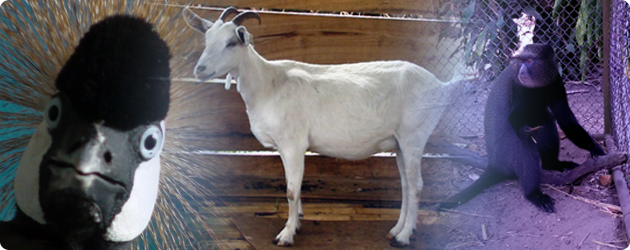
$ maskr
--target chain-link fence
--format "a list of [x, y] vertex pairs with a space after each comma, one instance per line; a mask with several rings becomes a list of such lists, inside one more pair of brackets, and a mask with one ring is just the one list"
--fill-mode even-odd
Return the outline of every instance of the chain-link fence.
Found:
[[630, 135], [627, 131], [630, 126], [630, 31], [630, 4], [620, 0], [612, 1], [610, 56], [610, 81], [612, 124], [613, 136], [621, 152], [630, 152]]
[[552, 43], [559, 61], [559, 67], [564, 80], [571, 108], [584, 128], [591, 134], [604, 134], [604, 108], [602, 72], [604, 56], [603, 47], [602, 2], [594, 0], [570, 1], [550, 1], [452, 0], [444, 3], [440, 9], [442, 18], [454, 18], [461, 22], [457, 25], [453, 25], [441, 31], [460, 41], [461, 59], [477, 77], [478, 82], [469, 83], [453, 98], [455, 106], [448, 111], [443, 121], [448, 134], [462, 136], [483, 134], [483, 111], [489, 87], [487, 83], [495, 78], [508, 63], [511, 56], [518, 53], [520, 48], [529, 43]]

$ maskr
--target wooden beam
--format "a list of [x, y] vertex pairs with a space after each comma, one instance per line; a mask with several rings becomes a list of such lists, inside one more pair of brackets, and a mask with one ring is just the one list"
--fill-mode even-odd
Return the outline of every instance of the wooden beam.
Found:
[[381, 13], [396, 14], [408, 14], [435, 15], [439, 8], [438, 1], [389, 0], [373, 0], [369, 1], [361, 0], [323, 0], [315, 1], [293, 0], [198, 0], [169, 0], [173, 4], [185, 4], [218, 7], [225, 7], [234, 6], [240, 8], [248, 8], [282, 10], [317, 11], [326, 12], [343, 12], [366, 13], [377, 14]]
[[[253, 35], [255, 47], [259, 54], [269, 60], [287, 59], [310, 63], [323, 64], [331, 64], [350, 63], [383, 60], [402, 60], [409, 61], [424, 67], [443, 80], [449, 80], [453, 74], [452, 70], [458, 58], [448, 58], [460, 44], [456, 41], [447, 39], [439, 40], [440, 25], [451, 25], [447, 22], [392, 18], [359, 17], [332, 15], [310, 14], [292, 14], [276, 12], [261, 12], [262, 24], [250, 20], [243, 23]], [[190, 49], [190, 54], [179, 55], [194, 61], [201, 55], [205, 45], [203, 41], [204, 37], [200, 32], [189, 39], [195, 39]], [[216, 20], [220, 14], [219, 10], [193, 9], [195, 13], [209, 20]], [[192, 77], [192, 69], [188, 76]]]
[[[260, 151], [269, 150], [261, 145], [251, 132], [244, 102], [234, 87], [227, 91], [222, 84], [173, 81], [171, 93], [171, 109], [166, 119], [167, 131], [166, 135], [168, 147], [176, 152], [205, 150], [224, 151]], [[480, 157], [465, 155], [466, 151], [458, 150], [455, 146], [431, 142], [427, 145], [426, 152], [449, 153], [460, 155], [468, 158], [460, 160], [466, 163], [466, 160], [473, 161]], [[433, 119], [441, 119], [437, 117]]]
[[[302, 220], [307, 221], [390, 221], [394, 221], [398, 219], [401, 210], [397, 208], [367, 208], [362, 204], [332, 203], [302, 203], [303, 212], [303, 216]], [[204, 208], [200, 211], [203, 214], [217, 215], [250, 214], [260, 218], [281, 218], [286, 219], [288, 215], [288, 204], [283, 202], [278, 204], [269, 203], [257, 203], [253, 204], [241, 203], [232, 203], [227, 206], [219, 206]], [[429, 224], [436, 222], [440, 215], [438, 212], [429, 210], [419, 210], [418, 212], [420, 223]]]
[[[373, 157], [362, 160], [354, 161], [340, 159], [322, 156], [307, 156], [305, 159], [305, 176], [315, 178], [338, 178], [361, 179], [381, 179], [385, 178], [390, 179], [399, 179], [395, 157]], [[238, 176], [250, 176], [276, 178], [280, 178], [284, 179], [284, 171], [280, 156], [249, 156], [225, 155], [176, 154], [182, 157], [195, 158], [195, 162], [201, 162], [209, 168], [212, 168], [216, 175], [239, 178]]]
[[[301, 195], [301, 199], [315, 199], [331, 201], [343, 201], [347, 202], [354, 201], [391, 202], [401, 202], [400, 183], [400, 179], [360, 179], [338, 178], [321, 178], [305, 177], [303, 181]], [[215, 197], [224, 200], [244, 199], [247, 200], [261, 200], [274, 201], [277, 199], [286, 200], [286, 183], [284, 178], [271, 178], [251, 176], [234, 176], [222, 182], [205, 183]], [[431, 201], [422, 200], [426, 203]]]
[[[245, 23], [254, 35], [257, 52], [268, 59], [291, 59], [305, 62], [326, 64], [359, 62], [381, 60], [406, 60], [424, 66], [442, 79], [451, 79], [453, 61], [446, 58], [456, 46], [454, 42], [444, 41], [440, 44], [437, 37], [438, 23], [415, 20], [346, 17], [329, 15], [312, 15], [277, 13], [262, 13], [263, 25], [249, 21]], [[196, 83], [192, 74], [194, 66], [204, 47], [203, 36], [199, 34], [191, 37], [190, 47], [185, 54], [173, 55], [180, 64], [176, 69], [178, 77], [191, 78], [192, 82], [173, 81], [171, 95], [172, 103], [167, 120], [167, 143], [176, 145], [175, 149], [181, 151], [208, 150], [265, 150], [250, 132], [244, 104], [234, 87], [227, 92], [220, 84], [204, 84]], [[194, 10], [200, 15], [211, 20], [216, 19], [220, 12], [211, 10]]]

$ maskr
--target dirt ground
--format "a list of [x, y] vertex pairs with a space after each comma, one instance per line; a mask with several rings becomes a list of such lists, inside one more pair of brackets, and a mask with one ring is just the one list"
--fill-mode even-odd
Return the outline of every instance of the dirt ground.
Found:
[[[543, 186], [542, 191], [551, 196], [555, 201], [556, 213], [551, 214], [543, 212], [534, 206], [524, 198], [520, 187], [516, 181], [508, 181], [497, 185], [485, 191], [467, 203], [456, 208], [454, 212], [448, 213], [439, 219], [437, 229], [432, 233], [437, 238], [443, 239], [436, 248], [443, 249], [618, 249], [627, 246], [626, 238], [619, 216], [606, 211], [594, 205], [576, 199], [547, 186]], [[583, 179], [581, 184], [573, 187], [571, 195], [609, 204], [618, 204], [616, 197], [616, 192], [613, 187], [603, 187], [597, 184], [596, 176], [603, 173], [594, 173]], [[478, 176], [482, 171], [473, 169], [463, 171], [459, 170], [459, 177], [450, 180], [451, 185], [457, 190], [463, 189], [473, 182], [470, 176]], [[570, 187], [557, 187], [564, 192], [570, 192]], [[482, 227], [486, 228], [487, 239], [484, 239]], [[608, 247], [601, 243], [611, 244], [617, 247]]]
[[[567, 195], [544, 185], [542, 191], [554, 198], [557, 212], [553, 214], [545, 213], [534, 206], [524, 198], [520, 187], [516, 181], [510, 181], [499, 184], [485, 191], [467, 203], [456, 208], [454, 213], [448, 213], [438, 220], [436, 230], [432, 232], [436, 239], [442, 239], [434, 247], [441, 249], [622, 249], [628, 246], [627, 237], [619, 215], [611, 213], [597, 206], [578, 200], [574, 197], [618, 205], [617, 195], [614, 186], [602, 186], [598, 180], [599, 176], [609, 173], [605, 169], [585, 176], [572, 186], [555, 187], [571, 195]], [[470, 185], [484, 171], [452, 162], [429, 160], [430, 166], [425, 171], [427, 186], [424, 197], [428, 199], [442, 199], [454, 194]], [[592, 134], [603, 134], [603, 95], [597, 82], [588, 84], [566, 84], [570, 106], [581, 124]], [[459, 105], [479, 114], [483, 108], [489, 90], [488, 85], [477, 85], [477, 88], [464, 94], [463, 103], [454, 103], [455, 108]], [[578, 148], [567, 139], [561, 140], [560, 159], [581, 163], [591, 156], [588, 152]], [[460, 141], [461, 145], [485, 155], [485, 143], [482, 136], [472, 136]], [[479, 123], [466, 125], [467, 127], [479, 128]], [[484, 226], [487, 238], [482, 235]]]

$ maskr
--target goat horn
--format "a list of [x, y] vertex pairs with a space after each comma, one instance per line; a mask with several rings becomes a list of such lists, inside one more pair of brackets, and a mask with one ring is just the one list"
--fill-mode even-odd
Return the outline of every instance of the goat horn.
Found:
[[225, 22], [225, 18], [232, 14], [236, 14], [240, 13], [236, 8], [232, 6], [225, 9], [221, 14], [219, 18], [221, 20], [224, 22]]
[[259, 21], [259, 25], [261, 22], [261, 18], [258, 13], [247, 11], [249, 12], [245, 12], [238, 14], [233, 20], [232, 18], [232, 22], [238, 26], [240, 26], [245, 20], [255, 18], [253, 19], [257, 19]]

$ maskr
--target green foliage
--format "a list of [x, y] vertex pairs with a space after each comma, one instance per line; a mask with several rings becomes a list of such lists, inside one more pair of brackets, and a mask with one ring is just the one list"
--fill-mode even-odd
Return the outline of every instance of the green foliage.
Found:
[[463, 50], [464, 58], [466, 65], [472, 67], [481, 75], [488, 78], [492, 78], [499, 74], [508, 61], [512, 51], [516, 48], [518, 42], [517, 33], [517, 27], [511, 18], [517, 18], [524, 7], [513, 1], [499, 1], [477, 0], [470, 1], [464, 0], [453, 0], [442, 6], [440, 14], [447, 16], [455, 16], [460, 17], [461, 27], [452, 26], [444, 32], [442, 38], [451, 33], [453, 29], [459, 29], [455, 38], [461, 38], [462, 43], [459, 48]]
[[[512, 19], [521, 17], [522, 12], [537, 19], [537, 26], [543, 22], [543, 16], [533, 7], [539, 2], [529, 1], [501, 0], [452, 0], [443, 4], [440, 9], [440, 15], [460, 18], [459, 26], [452, 26], [443, 31], [443, 35], [456, 33], [456, 38], [461, 38], [462, 43], [458, 50], [463, 50], [465, 65], [473, 67], [482, 77], [490, 79], [499, 74], [508, 61], [512, 53], [518, 47], [517, 27]], [[542, 40], [554, 43], [563, 68], [567, 70], [571, 76], [579, 76], [583, 82], [589, 71], [589, 66], [603, 58], [602, 47], [602, 4], [597, 0], [581, 0], [578, 13], [568, 13], [572, 9], [577, 9], [578, 6], [570, 6], [571, 1], [565, 0], [556, 0], [550, 8], [551, 13], [542, 13], [550, 20], [554, 27], [537, 33], [546, 36]], [[560, 26], [570, 30], [558, 30]], [[574, 54], [577, 56], [565, 56]], [[457, 32], [452, 31], [459, 28]]]

